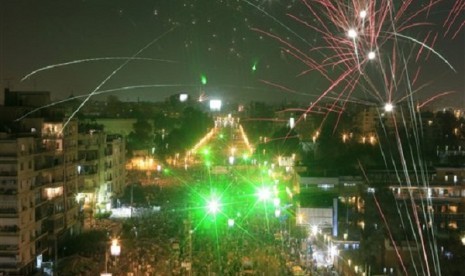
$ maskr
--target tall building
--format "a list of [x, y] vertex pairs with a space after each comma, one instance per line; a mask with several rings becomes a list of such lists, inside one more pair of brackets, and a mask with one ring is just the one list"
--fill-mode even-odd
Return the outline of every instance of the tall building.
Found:
[[[84, 221], [85, 192], [91, 190], [88, 197], [97, 199], [94, 207], [106, 209], [122, 192], [125, 182], [125, 146], [124, 139], [117, 135], [106, 135], [103, 131], [78, 134], [78, 122], [75, 118], [68, 122], [62, 109], [45, 109], [35, 113], [35, 107], [47, 105], [50, 101], [49, 92], [16, 92], [5, 90], [5, 105], [0, 107], [0, 275], [32, 275], [40, 270], [44, 262], [56, 262], [60, 245], [65, 238], [81, 232]], [[13, 121], [26, 114], [30, 115], [19, 120]]]
[[413, 185], [409, 186], [405, 185], [394, 185], [390, 187], [394, 194], [397, 200], [413, 199], [419, 208], [428, 202], [428, 209], [429, 213], [432, 217], [432, 221], [423, 221], [422, 224], [434, 223], [435, 230], [441, 233], [451, 233], [455, 231], [458, 233], [465, 231], [465, 167], [436, 167], [434, 173], [430, 176], [429, 185]]
[[91, 219], [93, 214], [107, 212], [116, 204], [116, 198], [122, 194], [125, 183], [125, 142], [121, 135], [108, 135], [101, 130], [94, 128], [90, 125], [81, 124], [79, 134], [79, 159], [78, 172], [80, 176], [80, 185], [82, 189], [78, 195], [78, 199], [83, 202], [86, 213], [86, 218]]
[[77, 122], [71, 121], [64, 129], [64, 122], [41, 119], [26, 119], [22, 121], [21, 130], [11, 133], [0, 133], [0, 197], [3, 199], [0, 204], [0, 271], [10, 275], [28, 275], [39, 268], [42, 261], [55, 260], [57, 244], [68, 235], [72, 235], [80, 231], [79, 208], [76, 197], [78, 191], [77, 170]]

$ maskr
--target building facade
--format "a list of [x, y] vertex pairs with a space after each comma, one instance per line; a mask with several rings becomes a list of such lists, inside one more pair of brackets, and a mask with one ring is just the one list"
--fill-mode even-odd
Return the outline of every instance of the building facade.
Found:
[[79, 135], [79, 155], [78, 173], [80, 177], [79, 181], [82, 188], [79, 192], [78, 196], [78, 200], [83, 203], [87, 218], [91, 218], [94, 214], [108, 212], [117, 204], [116, 198], [122, 195], [125, 184], [126, 175], [125, 162], [125, 141], [121, 135], [108, 135], [102, 131], [82, 126]]
[[47, 260], [54, 261], [56, 257], [56, 246], [64, 237], [80, 232], [79, 206], [76, 197], [78, 191], [77, 158], [77, 123], [73, 120], [63, 129], [63, 121], [49, 121], [42, 119], [24, 120], [23, 132], [11, 134], [2, 133], [0, 141], [0, 196], [2, 200], [0, 204], [0, 271], [12, 275], [28, 275], [40, 268], [42, 262]]

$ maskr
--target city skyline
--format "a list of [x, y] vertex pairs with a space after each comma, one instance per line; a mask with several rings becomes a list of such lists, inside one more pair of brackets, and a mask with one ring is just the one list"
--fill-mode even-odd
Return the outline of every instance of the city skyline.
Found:
[[[315, 74], [299, 76], [305, 69], [305, 64], [288, 53], [289, 47], [271, 36], [275, 35], [299, 49], [306, 50], [311, 55], [317, 55], [308, 47], [319, 46], [321, 35], [316, 31], [296, 22], [291, 16], [311, 19], [311, 12], [303, 9], [303, 1], [292, 1], [288, 3], [261, 1], [220, 1], [212, 3], [204, 1], [157, 2], [142, 1], [136, 6], [120, 1], [104, 1], [97, 3], [86, 1], [70, 1], [58, 4], [52, 0], [33, 3], [26, 1], [2, 2], [1, 56], [0, 75], [3, 89], [8, 87], [12, 90], [50, 90], [54, 101], [74, 95], [84, 95], [96, 90], [105, 90], [131, 86], [150, 86], [114, 93], [122, 100], [140, 100], [157, 101], [175, 93], [187, 93], [196, 97], [204, 92], [211, 97], [220, 97], [229, 100], [298, 101], [304, 103], [312, 102], [327, 89], [328, 84], [322, 75]], [[451, 6], [441, 5], [434, 8], [431, 25], [417, 27], [413, 30], [424, 32], [417, 39], [427, 38], [424, 45], [433, 45], [438, 55], [430, 53], [417, 59], [416, 52], [403, 55], [415, 63], [422, 63], [419, 83], [423, 83], [420, 98], [427, 98], [439, 93], [454, 92], [437, 100], [446, 105], [463, 105], [464, 80], [460, 78], [464, 73], [465, 58], [463, 45], [464, 35], [457, 22], [452, 22], [448, 39], [428, 37], [427, 28], [436, 29], [450, 11]], [[24, 77], [38, 69], [67, 62], [75, 63], [41, 71], [22, 81]], [[455, 73], [440, 57], [444, 58], [455, 69]], [[455, 31], [459, 32], [454, 39], [449, 39]], [[417, 72], [412, 69], [412, 76]], [[206, 83], [201, 83], [204, 76]]]

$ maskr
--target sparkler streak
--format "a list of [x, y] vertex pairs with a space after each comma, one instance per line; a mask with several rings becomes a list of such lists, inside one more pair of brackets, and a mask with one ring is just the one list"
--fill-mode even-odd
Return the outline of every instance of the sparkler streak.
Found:
[[395, 250], [397, 256], [401, 264], [403, 271], [405, 275], [408, 275], [406, 268], [404, 264], [401, 256], [396, 243], [391, 232], [387, 222], [386, 218], [383, 213], [380, 205], [374, 193], [373, 196], [373, 197], [379, 212], [386, 226], [387, 231], [388, 229], [388, 234]]
[[[423, 249], [423, 255], [427, 271], [427, 275], [431, 275], [429, 265], [427, 252], [425, 247], [425, 243], [419, 219], [418, 212], [417, 208], [415, 208], [415, 202], [414, 197], [412, 194], [409, 198], [411, 203], [413, 213], [415, 220], [418, 233], [420, 239], [420, 243]], [[401, 140], [399, 135], [396, 135], [397, 145], [399, 154], [401, 155], [400, 159], [402, 166], [403, 171], [408, 187], [412, 187], [411, 179], [408, 174], [408, 170]], [[396, 133], [398, 133], [398, 128], [396, 120], [393, 120]]]
[[257, 6], [249, 1], [245, 0], [241, 0], [244, 2], [258, 10], [278, 24], [294, 35], [300, 39], [308, 45], [312, 45], [302, 37], [287, 26], [277, 19], [271, 15], [261, 8]]
[[[101, 95], [99, 94], [118, 92], [136, 89], [150, 88], [171, 87], [198, 87], [198, 85], [193, 85], [171, 84], [155, 84], [153, 85], [143, 85], [129, 86], [111, 89], [105, 90], [95, 91], [93, 95]], [[76, 99], [87, 97], [88, 97], [88, 93], [84, 95], [79, 95], [67, 98], [62, 100], [56, 101], [51, 103], [34, 109], [28, 112], [15, 120], [15, 121], [19, 121], [29, 116], [29, 115], [46, 108], [50, 107]]]
[[442, 55], [432, 48], [418, 40], [408, 36], [403, 35], [399, 33], [393, 33], [396, 35], [414, 42], [426, 48], [435, 54], [442, 60], [456, 73], [458, 73], [457, 72], [454, 67], [450, 64], [448, 60], [443, 57]]
[[148, 58], [140, 57], [101, 57], [99, 58], [92, 58], [77, 60], [61, 63], [46, 66], [35, 70], [25, 76], [21, 79], [21, 82], [42, 71], [70, 65], [82, 63], [99, 61], [116, 60], [138, 60], [153, 61], [157, 61], [171, 63], [177, 63], [177, 61], [161, 59]]
[[308, 94], [299, 92], [296, 91], [275, 83], [273, 83], [269, 81], [263, 80], [259, 80], [259, 81], [268, 85], [276, 87], [287, 92], [295, 94], [308, 96]]
[[[63, 125], [63, 130], [67, 125], [87, 102], [100, 88], [120, 70], [127, 64], [132, 60], [130, 59], [128, 60], [127, 60], [117, 68], [100, 83], [92, 92], [88, 94], [88, 95], [75, 111], [70, 116]], [[133, 57], [135, 57], [148, 48], [164, 36], [174, 30], [174, 27], [157, 37], [149, 43], [134, 54]]]
[[[463, 15], [465, 11], [465, 1], [455, 1], [453, 8], [450, 11], [447, 18], [446, 19], [443, 26], [447, 26], [444, 36], [446, 36], [450, 31], [453, 25], [459, 16], [459, 15]], [[455, 38], [463, 27], [465, 26], [465, 21], [461, 23], [461, 24], [457, 29], [455, 33], [452, 36], [452, 38]]]
[[438, 98], [443, 97], [450, 94], [457, 93], [454, 91], [446, 91], [433, 96], [423, 102], [419, 104], [418, 103], [417, 109], [421, 109], [422, 108], [426, 105], [435, 100]]

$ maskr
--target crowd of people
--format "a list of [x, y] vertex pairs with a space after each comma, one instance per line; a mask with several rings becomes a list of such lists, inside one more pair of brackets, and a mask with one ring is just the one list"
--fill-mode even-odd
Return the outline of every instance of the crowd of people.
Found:
[[[179, 185], [160, 189], [158, 195], [146, 195], [152, 198], [163, 197], [163, 200], [156, 200], [161, 209], [140, 214], [123, 222], [121, 240], [123, 248], [118, 267], [138, 275], [292, 275], [292, 268], [299, 262], [302, 237], [293, 237], [293, 215], [287, 210], [283, 210], [283, 214], [277, 218], [272, 200], [266, 202], [258, 200], [255, 189], [263, 184], [249, 175], [257, 172], [231, 172], [230, 174], [209, 176], [209, 183], [195, 180], [196, 174], [192, 174], [192, 179]], [[230, 202], [222, 202], [216, 214], [209, 213], [206, 208], [208, 192], [212, 192]], [[205, 179], [199, 175], [197, 179]]]

